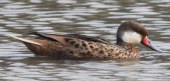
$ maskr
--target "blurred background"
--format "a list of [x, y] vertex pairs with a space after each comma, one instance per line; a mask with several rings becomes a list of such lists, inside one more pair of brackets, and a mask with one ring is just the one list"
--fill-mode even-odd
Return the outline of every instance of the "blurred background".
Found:
[[154, 44], [163, 50], [170, 51], [170, 10], [170, 0], [0, 0], [0, 81], [24, 81], [22, 80], [30, 81], [169, 81], [170, 79], [170, 53], [158, 53], [151, 50], [141, 45], [140, 46], [140, 59], [133, 61], [117, 61], [113, 60], [97, 61], [90, 61], [60, 60], [52, 59], [48, 57], [42, 57], [36, 56], [32, 53], [21, 43], [13, 39], [6, 36], [8, 34], [13, 34], [21, 37], [30, 38], [32, 35], [27, 34], [32, 31], [36, 31], [45, 33], [60, 34], [74, 33], [93, 36], [99, 36], [103, 38], [107, 39], [115, 43], [116, 37], [116, 32], [118, 27], [123, 20], [135, 20], [144, 24], [149, 33], [150, 40], [151, 38]]

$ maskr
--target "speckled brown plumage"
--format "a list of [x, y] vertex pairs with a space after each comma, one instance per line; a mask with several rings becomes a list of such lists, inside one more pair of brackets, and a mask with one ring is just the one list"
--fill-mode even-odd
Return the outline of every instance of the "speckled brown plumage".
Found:
[[[38, 36], [39, 37], [31, 40], [31, 41], [16, 37], [12, 37], [19, 40], [25, 44], [35, 55], [52, 56], [58, 59], [134, 59], [138, 57], [138, 49], [135, 45], [137, 44], [135, 43], [141, 43], [150, 48], [156, 51], [160, 51], [151, 46], [147, 36], [148, 35], [146, 30], [144, 26], [137, 22], [133, 21], [125, 21], [127, 22], [123, 22], [119, 27], [117, 33], [117, 41], [116, 45], [111, 43], [104, 39], [97, 37], [88, 36], [75, 34], [60, 35], [48, 34], [36, 33], [35, 31], [33, 34]], [[128, 43], [128, 42], [132, 42], [133, 43]], [[127, 36], [129, 37], [124, 37]], [[133, 37], [136, 36], [138, 37]], [[132, 34], [132, 38], [131, 36]]]
[[[115, 45], [110, 44], [109, 42], [107, 43], [93, 41], [83, 40], [78, 38], [66, 37], [68, 36], [64, 37], [63, 36], [64, 41], [64, 45], [56, 41], [56, 42], [48, 40], [37, 39], [33, 39], [33, 41], [38, 42], [42, 44], [42, 46], [40, 46], [28, 43], [23, 43], [33, 52], [37, 55], [54, 56], [59, 59], [108, 59], [123, 58], [127, 59], [128, 58], [137, 58], [138, 56], [138, 52], [136, 46], [132, 44], [126, 44], [126, 43], [121, 46]], [[50, 37], [58, 37], [55, 35], [47, 35]], [[44, 36], [46, 36], [45, 34]]]

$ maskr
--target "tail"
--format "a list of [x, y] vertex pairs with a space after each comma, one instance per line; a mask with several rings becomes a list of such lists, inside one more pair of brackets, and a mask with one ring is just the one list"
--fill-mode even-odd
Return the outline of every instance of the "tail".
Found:
[[8, 36], [18, 40], [24, 43], [28, 43], [38, 45], [40, 46], [43, 45], [37, 42], [34, 42], [34, 41], [22, 38], [12, 35], [8, 35]]

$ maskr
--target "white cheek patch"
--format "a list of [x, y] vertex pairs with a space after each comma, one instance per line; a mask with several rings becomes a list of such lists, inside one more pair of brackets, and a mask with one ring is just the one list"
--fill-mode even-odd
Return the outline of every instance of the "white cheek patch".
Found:
[[142, 40], [142, 36], [139, 34], [135, 32], [127, 31], [129, 32], [124, 32], [122, 36], [122, 39], [124, 42], [136, 44], [141, 42]]

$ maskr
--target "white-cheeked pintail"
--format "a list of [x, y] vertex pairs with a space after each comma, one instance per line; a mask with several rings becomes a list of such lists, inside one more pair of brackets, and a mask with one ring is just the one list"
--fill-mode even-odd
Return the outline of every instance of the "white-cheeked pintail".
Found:
[[54, 57], [58, 59], [133, 59], [138, 58], [138, 49], [136, 45], [137, 44], [141, 43], [146, 46], [150, 48], [155, 51], [162, 52], [162, 51], [156, 48], [152, 44], [148, 37], [148, 34], [144, 26], [138, 22], [129, 20], [129, 21], [122, 22], [117, 31], [117, 37], [116, 44], [113, 44], [101, 38], [97, 37], [88, 36], [75, 34], [59, 35], [50, 34], [36, 33], [38, 32], [31, 33], [39, 37], [29, 40], [22, 38], [14, 36], [10, 36], [12, 37], [19, 40], [20, 41], [26, 45], [35, 55], [50, 56]]

